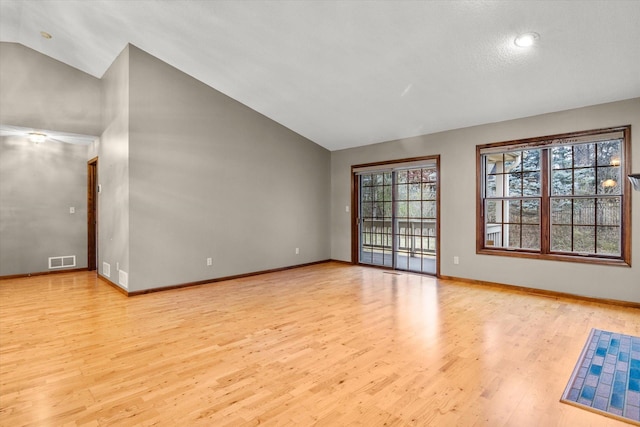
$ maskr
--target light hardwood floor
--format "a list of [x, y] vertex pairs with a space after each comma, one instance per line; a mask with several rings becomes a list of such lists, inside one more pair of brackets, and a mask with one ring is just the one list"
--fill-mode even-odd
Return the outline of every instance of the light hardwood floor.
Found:
[[539, 296], [363, 267], [329, 263], [230, 281], [127, 298], [92, 274], [83, 272], [0, 281], [0, 422], [1, 426], [258, 425], [561, 426], [623, 426], [627, 424], [558, 402], [591, 327], [640, 336], [640, 310], [636, 309]]

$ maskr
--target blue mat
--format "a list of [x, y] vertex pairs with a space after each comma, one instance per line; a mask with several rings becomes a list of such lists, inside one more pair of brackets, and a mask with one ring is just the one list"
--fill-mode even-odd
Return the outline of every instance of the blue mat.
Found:
[[586, 344], [582, 352], [560, 401], [640, 426], [640, 338], [596, 329], [592, 329]]

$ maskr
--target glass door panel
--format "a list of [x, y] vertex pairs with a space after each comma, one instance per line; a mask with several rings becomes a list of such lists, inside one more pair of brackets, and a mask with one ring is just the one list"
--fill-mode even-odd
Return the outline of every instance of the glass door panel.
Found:
[[369, 264], [422, 273], [436, 274], [437, 238], [437, 165], [382, 172], [363, 173], [359, 175], [359, 262]]
[[395, 244], [395, 267], [399, 269], [424, 273], [436, 274], [436, 252], [437, 172], [435, 167], [428, 167], [402, 170], [396, 172], [395, 195], [395, 222], [397, 233], [394, 240]]
[[389, 267], [393, 267], [392, 246], [392, 228], [393, 224], [392, 217], [393, 210], [392, 205], [392, 172], [380, 172], [360, 175], [360, 201], [359, 224], [360, 235], [359, 250], [359, 261], [363, 263]]

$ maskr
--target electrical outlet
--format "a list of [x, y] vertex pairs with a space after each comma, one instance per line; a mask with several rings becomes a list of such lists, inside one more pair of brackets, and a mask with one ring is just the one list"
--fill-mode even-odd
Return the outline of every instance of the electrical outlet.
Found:
[[69, 209], [69, 213], [72, 214], [76, 213], [75, 212], [75, 207], [70, 207]]
[[212, 266], [212, 258], [210, 257], [206, 259], [206, 265], [208, 266]]
[[347, 213], [351, 210], [350, 209], [349, 205], [346, 205], [345, 210]]
[[453, 259], [453, 263], [456, 265], [460, 264], [459, 263], [459, 258], [458, 256], [454, 256]]
[[298, 255], [299, 253], [299, 248], [295, 248], [295, 254]]

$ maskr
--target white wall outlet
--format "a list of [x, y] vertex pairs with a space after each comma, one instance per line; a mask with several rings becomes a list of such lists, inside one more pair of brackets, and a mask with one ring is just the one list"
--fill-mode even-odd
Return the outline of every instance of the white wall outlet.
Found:
[[459, 263], [459, 258], [458, 256], [454, 256], [453, 259], [453, 263], [456, 265], [460, 264]]
[[212, 258], [210, 257], [206, 259], [206, 265], [208, 266], [212, 266]]
[[75, 212], [75, 207], [70, 207], [69, 209], [69, 213], [72, 214], [76, 213]]
[[295, 254], [298, 255], [299, 253], [299, 248], [295, 248]]
[[351, 210], [350, 209], [349, 205], [346, 205], [345, 210], [347, 213]]

